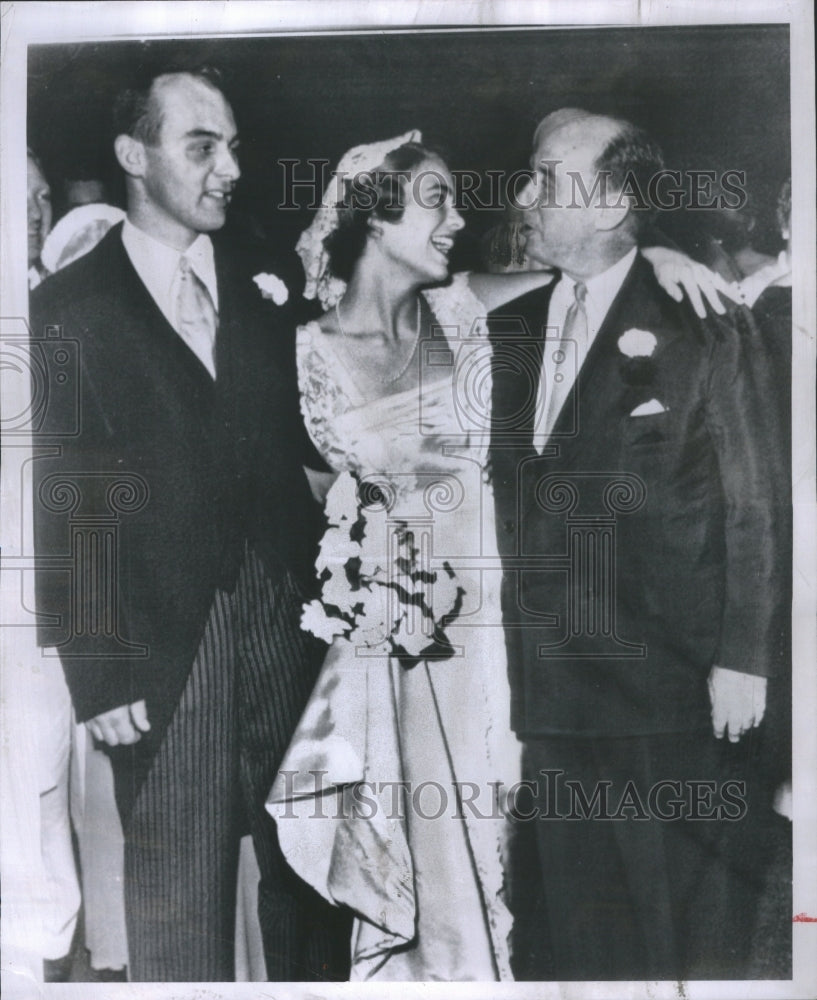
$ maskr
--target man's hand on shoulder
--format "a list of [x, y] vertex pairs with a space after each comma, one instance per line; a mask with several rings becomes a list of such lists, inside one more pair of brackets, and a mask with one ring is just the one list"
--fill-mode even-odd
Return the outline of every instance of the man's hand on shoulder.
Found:
[[145, 700], [141, 700], [129, 705], [123, 705], [103, 713], [87, 721], [86, 725], [94, 738], [111, 746], [128, 745], [138, 742], [143, 732], [147, 732], [151, 727], [148, 720]]
[[713, 731], [716, 738], [721, 739], [726, 734], [731, 742], [737, 742], [744, 733], [760, 724], [765, 713], [766, 701], [767, 678], [717, 666], [713, 666], [710, 672], [708, 683], [712, 712]]

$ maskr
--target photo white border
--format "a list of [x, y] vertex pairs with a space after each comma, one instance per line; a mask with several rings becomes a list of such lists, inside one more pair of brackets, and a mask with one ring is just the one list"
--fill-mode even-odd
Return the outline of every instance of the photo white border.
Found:
[[[141, 38], [353, 31], [377, 29], [524, 27], [673, 26], [700, 24], [790, 23], [791, 31], [792, 152], [795, 364], [793, 373], [795, 546], [794, 557], [794, 744], [795, 748], [794, 913], [817, 917], [817, 632], [815, 617], [817, 586], [817, 519], [815, 515], [815, 331], [817, 327], [815, 280], [815, 153], [813, 7], [809, 0], [742, 0], [667, 0], [645, 3], [634, 0], [550, 0], [546, 2], [457, 0], [277, 0], [268, 2], [234, 2], [2, 3], [2, 61], [0, 68], [0, 249], [4, 337], [11, 319], [27, 313], [27, 270], [14, 252], [25, 240], [26, 61], [28, 44]], [[9, 699], [2, 697], [3, 744], [2, 883], [4, 891], [2, 985], [8, 1000], [26, 1000], [30, 997], [189, 1000], [340, 997], [461, 998], [540, 1000], [547, 998], [688, 998], [692, 1000], [809, 1000], [817, 995], [817, 922], [794, 922], [794, 980], [783, 982], [762, 981], [665, 983], [361, 984], [38, 984], [25, 943], [36, 933], [32, 914], [16, 904], [15, 891], [31, 877], [22, 861], [28, 848], [20, 834], [34, 818], [37, 801], [26, 801], [27, 776], [8, 764], [10, 755], [25, 755], [31, 736], [22, 720], [9, 716]], [[23, 451], [17, 438], [12, 449], [5, 441], [1, 488], [3, 525], [20, 525], [25, 502], [18, 488]], [[6, 682], [19, 674], [33, 644], [32, 629], [0, 629], [0, 649]], [[21, 412], [28, 381], [1, 366], [3, 414]], [[1, 573], [3, 622], [14, 621], [21, 598], [15, 574]], [[3, 532], [4, 555], [14, 561], [20, 541], [17, 530]], [[12, 816], [7, 807], [11, 800], [22, 810]]]

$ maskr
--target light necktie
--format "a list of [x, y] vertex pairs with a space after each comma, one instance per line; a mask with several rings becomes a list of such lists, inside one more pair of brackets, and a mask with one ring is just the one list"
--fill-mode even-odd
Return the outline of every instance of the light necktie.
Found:
[[177, 332], [205, 366], [214, 379], [216, 375], [215, 362], [215, 342], [217, 326], [217, 315], [210, 295], [206, 287], [195, 273], [186, 257], [182, 256], [179, 261], [179, 277], [176, 302]]
[[549, 437], [567, 397], [576, 379], [588, 347], [588, 321], [585, 303], [588, 288], [583, 283], [577, 282], [574, 287], [574, 300], [567, 311], [560, 340], [550, 359], [552, 363], [549, 397], [547, 401], [547, 412], [545, 424], [545, 438]]

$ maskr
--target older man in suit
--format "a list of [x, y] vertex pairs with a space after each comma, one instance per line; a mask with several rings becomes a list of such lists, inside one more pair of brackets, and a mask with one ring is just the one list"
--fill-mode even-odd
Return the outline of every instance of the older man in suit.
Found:
[[734, 908], [742, 887], [733, 870], [734, 830], [754, 820], [742, 774], [728, 770], [717, 737], [744, 741], [763, 716], [767, 680], [779, 667], [781, 645], [775, 629], [788, 519], [786, 471], [778, 449], [763, 354], [745, 315], [701, 319], [662, 292], [638, 251], [639, 229], [649, 212], [639, 211], [640, 195], [662, 167], [660, 151], [644, 133], [627, 122], [572, 109], [545, 119], [536, 132], [526, 225], [528, 258], [561, 271], [553, 286], [518, 298], [490, 320], [495, 357], [492, 458], [499, 542], [504, 565], [503, 604], [512, 688], [513, 726], [525, 745], [525, 772], [534, 800], [521, 806], [540, 870], [536, 916], [528, 916], [517, 958], [521, 977], [569, 979], [738, 978], [751, 915]]
[[[132, 980], [227, 980], [233, 977], [235, 876], [242, 810], [246, 810], [262, 872], [259, 906], [269, 979], [327, 978], [333, 976], [333, 935], [315, 898], [289, 873], [262, 804], [320, 665], [321, 653], [298, 628], [299, 609], [319, 521], [302, 469], [296, 388], [275, 345], [293, 334], [285, 312], [265, 302], [238, 258], [209, 237], [223, 226], [238, 174], [236, 125], [229, 105], [212, 71], [163, 72], [118, 95], [114, 147], [127, 184], [127, 217], [93, 251], [46, 282], [33, 299], [32, 336], [77, 342], [78, 384], [51, 407], [40, 440], [59, 446], [43, 450], [36, 463], [35, 508], [40, 608], [55, 625], [42, 629], [42, 642], [58, 646], [78, 718], [110, 752], [125, 835], [126, 912]], [[68, 400], [80, 403], [74, 423]]]

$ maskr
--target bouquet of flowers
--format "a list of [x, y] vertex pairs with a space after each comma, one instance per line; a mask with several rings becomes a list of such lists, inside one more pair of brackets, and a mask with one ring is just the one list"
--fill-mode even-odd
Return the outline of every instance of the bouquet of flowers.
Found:
[[424, 564], [413, 534], [406, 522], [392, 516], [376, 486], [368, 490], [368, 503], [357, 479], [347, 471], [339, 476], [327, 495], [325, 512], [329, 525], [322, 539], [316, 567], [322, 585], [321, 598], [304, 605], [300, 627], [329, 643], [340, 635], [357, 646], [394, 656], [407, 668], [427, 659], [446, 659], [455, 653], [444, 631], [459, 615], [465, 593], [447, 561], [437, 571]]

